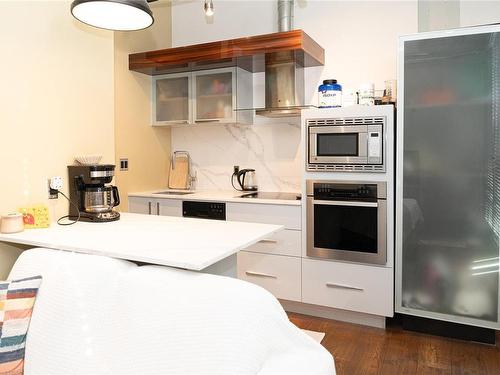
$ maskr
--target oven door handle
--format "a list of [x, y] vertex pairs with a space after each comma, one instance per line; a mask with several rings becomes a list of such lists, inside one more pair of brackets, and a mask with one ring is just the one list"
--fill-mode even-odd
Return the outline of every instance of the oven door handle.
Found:
[[329, 205], [334, 206], [343, 206], [364, 207], [378, 207], [378, 203], [376, 202], [371, 202], [349, 201], [337, 201], [317, 200], [311, 199], [313, 204]]

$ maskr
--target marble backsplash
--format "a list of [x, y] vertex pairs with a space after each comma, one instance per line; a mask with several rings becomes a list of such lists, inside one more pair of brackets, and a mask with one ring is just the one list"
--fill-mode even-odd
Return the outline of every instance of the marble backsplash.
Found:
[[195, 189], [217, 189], [232, 190], [231, 178], [234, 164], [241, 168], [255, 168], [258, 186], [260, 191], [272, 191], [291, 192], [300, 191], [300, 181], [303, 168], [301, 164], [300, 127], [300, 121], [290, 121], [290, 123], [276, 123], [253, 125], [197, 125], [172, 128], [172, 151], [186, 151], [190, 153], [197, 178]]

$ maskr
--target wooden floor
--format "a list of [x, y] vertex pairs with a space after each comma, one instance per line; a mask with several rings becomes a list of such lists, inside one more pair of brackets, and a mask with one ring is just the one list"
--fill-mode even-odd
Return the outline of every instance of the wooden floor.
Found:
[[500, 375], [500, 336], [497, 331], [497, 346], [484, 345], [417, 333], [405, 331], [398, 327], [390, 327], [385, 330], [301, 315], [289, 313], [290, 320], [300, 328], [327, 333], [321, 344], [334, 356], [338, 375], [375, 374], [401, 375], [422, 374], [491, 374]]

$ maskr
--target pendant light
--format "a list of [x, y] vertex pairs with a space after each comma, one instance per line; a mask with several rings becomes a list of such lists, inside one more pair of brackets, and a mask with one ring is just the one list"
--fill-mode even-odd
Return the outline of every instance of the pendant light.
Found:
[[71, 12], [74, 17], [84, 23], [99, 28], [120, 31], [130, 31], [144, 29], [152, 25], [154, 21], [153, 14], [147, 2], [157, 1], [155, 0], [74, 0], [71, 5]]
[[212, 0], [205, 0], [204, 5], [204, 9], [206, 16], [210, 17], [213, 16], [214, 12], [214, 8]]

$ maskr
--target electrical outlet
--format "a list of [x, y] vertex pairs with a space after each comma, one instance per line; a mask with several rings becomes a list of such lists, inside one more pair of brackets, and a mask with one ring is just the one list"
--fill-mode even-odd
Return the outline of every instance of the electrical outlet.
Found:
[[120, 158], [120, 171], [128, 171], [128, 158]]
[[63, 185], [62, 177], [57, 176], [49, 178], [48, 181], [48, 195], [49, 199], [57, 199], [58, 197], [58, 191], [62, 189]]

